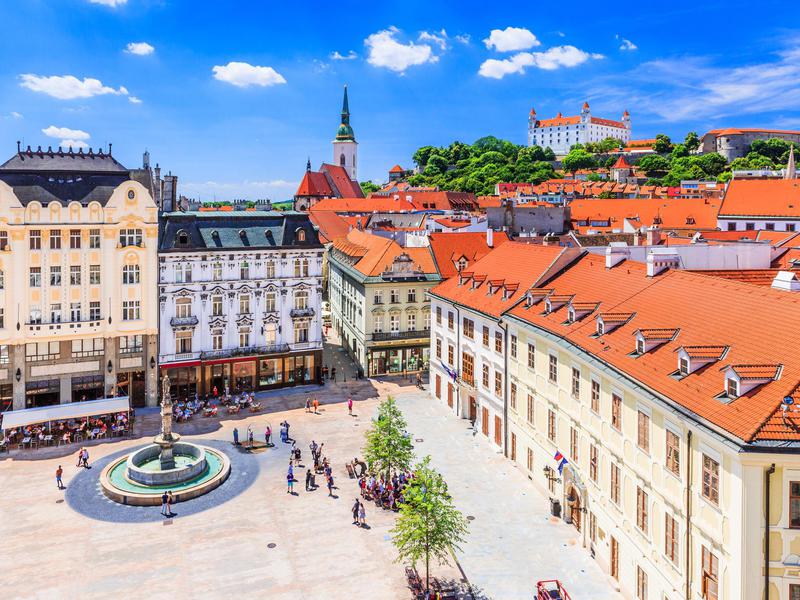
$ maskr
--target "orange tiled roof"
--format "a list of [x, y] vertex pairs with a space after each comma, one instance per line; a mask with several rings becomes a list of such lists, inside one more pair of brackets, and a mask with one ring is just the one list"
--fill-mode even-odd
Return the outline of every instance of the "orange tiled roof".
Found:
[[404, 170], [399, 164], [397, 165], [396, 165], [390, 169], [389, 173], [400, 173], [404, 172]]
[[695, 345], [691, 346], [682, 346], [678, 349], [684, 350], [690, 359], [701, 360], [710, 360], [717, 361], [722, 359], [729, 348], [728, 346], [718, 345]]
[[619, 157], [612, 167], [612, 169], [630, 169], [631, 165], [625, 159], [623, 155], [620, 155]]
[[333, 211], [315, 211], [313, 208], [309, 213], [309, 217], [313, 224], [319, 228], [319, 235], [322, 243], [327, 243], [332, 241], [336, 238], [346, 235], [351, 226], [348, 222]]
[[794, 179], [785, 180], [781, 179], [753, 180], [733, 179], [729, 184], [719, 211], [720, 218], [739, 217], [800, 217], [800, 180]]
[[746, 133], [761, 133], [772, 134], [795, 135], [800, 136], [800, 131], [768, 129], [750, 128], [728, 128], [724, 129], [717, 129], [708, 131], [706, 135], [712, 134], [716, 136], [725, 135], [736, 135]]
[[348, 212], [368, 214], [375, 212], [414, 212], [416, 208], [414, 204], [403, 199], [396, 200], [392, 197], [376, 197], [372, 196], [368, 198], [333, 198], [323, 199], [313, 206], [313, 211], [325, 211]]
[[711, 270], [697, 271], [698, 274], [732, 280], [755, 285], [770, 287], [775, 277], [780, 271], [780, 269], [749, 269], [745, 270]]
[[358, 259], [352, 267], [367, 276], [378, 276], [391, 266], [395, 259], [403, 253], [407, 254], [421, 271], [427, 274], [437, 274], [431, 253], [429, 248], [404, 248], [393, 240], [354, 229], [345, 236], [335, 239], [332, 245], [335, 249], [351, 257]]
[[493, 250], [509, 240], [508, 235], [503, 232], [494, 232], [492, 249], [487, 245], [486, 234], [481, 232], [436, 232], [429, 235], [430, 248], [433, 253], [435, 263], [442, 278], [446, 279], [455, 276], [457, 272], [455, 263], [463, 257], [467, 260], [467, 269], [471, 269], [474, 264]]
[[[650, 199], [625, 199], [576, 199], [569, 203], [573, 230], [584, 231], [589, 229], [603, 231], [604, 225], [592, 225], [590, 221], [607, 221], [606, 229], [623, 228], [625, 219], [636, 221], [636, 227], [658, 225], [663, 229], [689, 229], [694, 230], [715, 229], [717, 225], [717, 213], [721, 202], [717, 199], [691, 198], [672, 199], [658, 198]], [[581, 223], [589, 220], [590, 225], [581, 225]]]

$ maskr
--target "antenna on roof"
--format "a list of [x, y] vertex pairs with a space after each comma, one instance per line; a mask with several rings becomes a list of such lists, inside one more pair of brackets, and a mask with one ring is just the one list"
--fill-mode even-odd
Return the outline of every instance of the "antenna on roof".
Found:
[[21, 151], [21, 141], [19, 140], [17, 140], [17, 153], [19, 154]]
[[790, 406], [794, 404], [794, 398], [791, 396], [787, 396], [783, 398], [781, 403], [782, 421], [785, 426], [788, 426], [786, 419], [786, 415], [790, 408]]

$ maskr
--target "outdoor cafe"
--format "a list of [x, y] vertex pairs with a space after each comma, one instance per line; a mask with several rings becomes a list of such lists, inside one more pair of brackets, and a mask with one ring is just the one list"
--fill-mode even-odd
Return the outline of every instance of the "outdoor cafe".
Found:
[[123, 436], [129, 433], [133, 417], [128, 396], [118, 397], [16, 410], [1, 413], [2, 440], [0, 440], [0, 451], [7, 451], [14, 447], [18, 449], [34, 449], [42, 447], [74, 443], [84, 443], [90, 440], [108, 439], [117, 436]]

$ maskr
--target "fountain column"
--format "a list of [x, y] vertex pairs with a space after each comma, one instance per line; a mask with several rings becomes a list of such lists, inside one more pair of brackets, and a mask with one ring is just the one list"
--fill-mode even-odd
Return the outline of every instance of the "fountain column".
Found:
[[161, 424], [161, 433], [154, 438], [154, 443], [160, 447], [160, 459], [161, 471], [175, 468], [175, 462], [173, 454], [173, 445], [180, 440], [180, 436], [172, 431], [173, 408], [170, 391], [170, 378], [165, 374], [162, 383]]

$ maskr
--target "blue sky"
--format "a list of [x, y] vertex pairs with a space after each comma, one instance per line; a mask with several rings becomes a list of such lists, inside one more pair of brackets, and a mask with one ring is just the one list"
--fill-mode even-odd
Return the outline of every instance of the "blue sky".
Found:
[[395, 163], [411, 167], [411, 153], [421, 145], [468, 141], [490, 134], [524, 144], [528, 111], [534, 105], [540, 117], [576, 113], [586, 99], [595, 115], [618, 119], [624, 109], [631, 111], [635, 139], [665, 132], [674, 137], [719, 126], [747, 126], [800, 129], [800, 22], [786, 2], [761, 0], [757, 12], [746, 2], [597, 3], [521, 2], [298, 2], [170, 0], [3, 0], [0, 4], [0, 55], [0, 137], [9, 157], [18, 138], [36, 147], [71, 140], [95, 147], [113, 142], [115, 155], [127, 166], [139, 165], [145, 147], [163, 168], [178, 174], [182, 192], [205, 200], [268, 197], [278, 200], [291, 197], [309, 156], [314, 167], [331, 159], [330, 142], [338, 125], [342, 84], [349, 84], [352, 122], [359, 144], [359, 179], [382, 181]]

